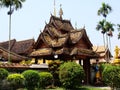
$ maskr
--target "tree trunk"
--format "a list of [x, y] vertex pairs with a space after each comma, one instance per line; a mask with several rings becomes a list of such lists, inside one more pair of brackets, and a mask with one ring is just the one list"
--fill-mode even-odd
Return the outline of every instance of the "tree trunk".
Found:
[[11, 45], [10, 47], [11, 42], [10, 44], [11, 36], [11, 4], [10, 7], [10, 9], [9, 13], [10, 11], [9, 18], [9, 41], [8, 52], [9, 50], [8, 57], [8, 61], [11, 62], [11, 58], [10, 51], [11, 53], [10, 49]]
[[105, 46], [105, 38], [103, 33], [103, 38], [104, 48]]

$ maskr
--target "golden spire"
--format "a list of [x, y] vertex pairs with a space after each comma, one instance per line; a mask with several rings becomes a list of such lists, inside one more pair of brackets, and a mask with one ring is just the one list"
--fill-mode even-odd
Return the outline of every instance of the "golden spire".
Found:
[[56, 16], [56, 13], [55, 2], [56, 4], [55, 0], [54, 1], [54, 16]]
[[60, 4], [60, 9], [59, 13], [61, 20], [62, 18], [63, 12], [62, 7], [61, 9], [62, 4]]

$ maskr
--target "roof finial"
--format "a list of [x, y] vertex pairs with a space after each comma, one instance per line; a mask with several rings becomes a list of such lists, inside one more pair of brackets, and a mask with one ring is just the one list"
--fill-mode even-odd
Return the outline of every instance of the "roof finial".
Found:
[[75, 28], [77, 31], [77, 22], [75, 22]]
[[85, 25], [84, 24], [83, 29], [85, 29]]
[[61, 20], [62, 18], [63, 12], [62, 7], [61, 9], [62, 4], [60, 4], [60, 9], [59, 13]]
[[54, 16], [56, 16], [56, 11], [55, 4], [56, 4], [55, 0], [54, 1]]

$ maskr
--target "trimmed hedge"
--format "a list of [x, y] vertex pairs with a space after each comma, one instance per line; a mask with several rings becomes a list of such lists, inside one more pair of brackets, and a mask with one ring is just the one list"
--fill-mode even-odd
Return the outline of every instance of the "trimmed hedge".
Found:
[[5, 69], [4, 68], [0, 68], [0, 81], [4, 79], [8, 76], [9, 72]]
[[40, 72], [39, 74], [40, 76], [39, 85], [41, 88], [45, 88], [50, 85], [52, 85], [53, 77], [51, 73], [47, 72]]
[[83, 68], [83, 67], [78, 64], [74, 62], [67, 62], [65, 63], [60, 66], [59, 75], [60, 80], [63, 86], [64, 87], [68, 89], [73, 89], [77, 88], [81, 85], [82, 81], [84, 78], [85, 74]]
[[38, 71], [34, 70], [27, 70], [22, 73], [25, 78], [25, 85], [28, 90], [34, 90], [37, 86], [38, 88], [38, 83], [40, 78], [39, 73]]
[[9, 82], [12, 89], [15, 90], [24, 86], [24, 83], [25, 79], [23, 75], [21, 74], [19, 74], [15, 73], [17, 74], [12, 74], [8, 75], [7, 80]]
[[103, 71], [102, 75], [103, 77], [102, 78], [105, 84], [109, 86], [113, 89], [116, 88], [120, 88], [120, 66], [107, 65]]

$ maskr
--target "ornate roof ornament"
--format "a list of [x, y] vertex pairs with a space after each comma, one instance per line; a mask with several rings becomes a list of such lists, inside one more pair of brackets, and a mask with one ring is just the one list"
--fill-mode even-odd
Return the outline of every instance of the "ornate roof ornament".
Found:
[[59, 10], [60, 19], [62, 19], [63, 12], [62, 7], [61, 9], [62, 4], [60, 4], [60, 12]]
[[56, 10], [55, 6], [56, 4], [55, 0], [54, 1], [54, 16], [56, 16]]
[[77, 31], [77, 22], [75, 22], [75, 28]]
[[83, 29], [85, 29], [85, 25], [84, 24]]

